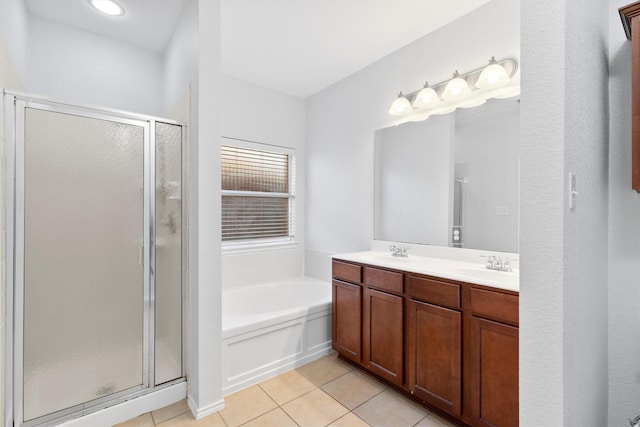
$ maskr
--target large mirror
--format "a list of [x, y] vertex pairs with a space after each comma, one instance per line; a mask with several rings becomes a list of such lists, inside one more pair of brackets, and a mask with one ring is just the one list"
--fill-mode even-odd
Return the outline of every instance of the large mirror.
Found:
[[483, 106], [458, 110], [450, 114], [434, 116], [420, 122], [411, 122], [375, 131], [375, 239], [389, 241], [518, 253], [519, 135], [519, 99], [505, 99], [490, 99]]

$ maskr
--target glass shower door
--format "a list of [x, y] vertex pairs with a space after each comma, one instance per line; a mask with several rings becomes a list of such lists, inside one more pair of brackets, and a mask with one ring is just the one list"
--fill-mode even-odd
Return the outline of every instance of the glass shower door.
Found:
[[24, 171], [18, 171], [17, 186], [24, 186], [24, 212], [17, 211], [16, 226], [24, 231], [24, 248], [17, 247], [16, 283], [24, 285], [16, 291], [17, 303], [23, 302], [22, 331], [22, 365], [15, 371], [22, 374], [22, 419], [25, 423], [51, 414], [77, 411], [87, 404], [148, 387], [149, 318], [148, 309], [149, 281], [145, 267], [149, 262], [147, 213], [149, 206], [145, 190], [145, 154], [148, 150], [148, 126], [146, 122], [34, 108], [23, 108], [24, 145], [17, 147], [18, 164], [24, 164]]
[[182, 199], [182, 139], [182, 126], [167, 123], [155, 122], [155, 184], [156, 188], [155, 207], [155, 263], [154, 290], [155, 310], [153, 311], [155, 320], [155, 356], [154, 385], [162, 384], [182, 376], [183, 368], [183, 335], [182, 308], [183, 300], [181, 283], [183, 279], [182, 256], [182, 230], [183, 226], [182, 215], [183, 208]]

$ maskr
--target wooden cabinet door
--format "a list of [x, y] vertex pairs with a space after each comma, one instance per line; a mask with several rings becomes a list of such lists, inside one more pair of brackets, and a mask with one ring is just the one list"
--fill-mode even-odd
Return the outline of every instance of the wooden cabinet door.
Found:
[[472, 364], [472, 389], [476, 395], [472, 397], [474, 405], [474, 416], [473, 424], [477, 426], [506, 427], [514, 427], [519, 425], [518, 407], [519, 397], [518, 364], [519, 331], [516, 327], [479, 318], [472, 317], [472, 332], [473, 340], [471, 348], [473, 357]]
[[332, 294], [333, 298], [332, 309], [332, 348], [343, 356], [357, 362], [361, 362], [361, 339], [362, 315], [361, 311], [362, 303], [362, 286], [333, 280]]
[[363, 330], [364, 364], [369, 370], [383, 378], [399, 386], [403, 386], [403, 298], [401, 297], [365, 287], [364, 294], [364, 319]]
[[410, 392], [424, 401], [439, 407], [454, 415], [461, 415], [461, 398], [462, 372], [461, 355], [462, 347], [461, 312], [426, 303], [410, 300], [407, 305], [407, 359], [408, 385]]

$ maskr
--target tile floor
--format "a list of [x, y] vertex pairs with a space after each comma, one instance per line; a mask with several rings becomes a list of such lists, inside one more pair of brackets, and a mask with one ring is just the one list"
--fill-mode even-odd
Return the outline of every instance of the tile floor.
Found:
[[338, 359], [335, 353], [225, 397], [225, 409], [200, 420], [194, 420], [185, 401], [142, 415], [116, 427], [231, 427], [237, 426], [256, 427], [277, 427], [316, 426], [349, 427], [369, 426], [380, 427], [453, 427], [454, 425], [414, 403], [365, 373]]

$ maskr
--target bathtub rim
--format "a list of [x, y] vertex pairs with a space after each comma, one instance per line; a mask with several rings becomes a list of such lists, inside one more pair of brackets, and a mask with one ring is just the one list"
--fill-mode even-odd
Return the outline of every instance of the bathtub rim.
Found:
[[331, 311], [332, 299], [332, 292], [331, 283], [321, 280], [303, 276], [271, 281], [252, 285], [223, 289], [223, 294], [226, 292], [230, 293], [246, 291], [251, 288], [263, 288], [285, 284], [297, 283], [315, 285], [321, 285], [327, 288], [328, 293], [326, 297], [313, 303], [315, 304], [304, 306], [298, 305], [286, 310], [281, 310], [267, 314], [260, 314], [248, 316], [235, 316], [238, 318], [243, 318], [248, 319], [231, 325], [225, 324], [225, 309], [223, 303], [221, 312], [222, 322], [222, 340], [247, 333], [281, 323], [322, 312], [327, 311]]

